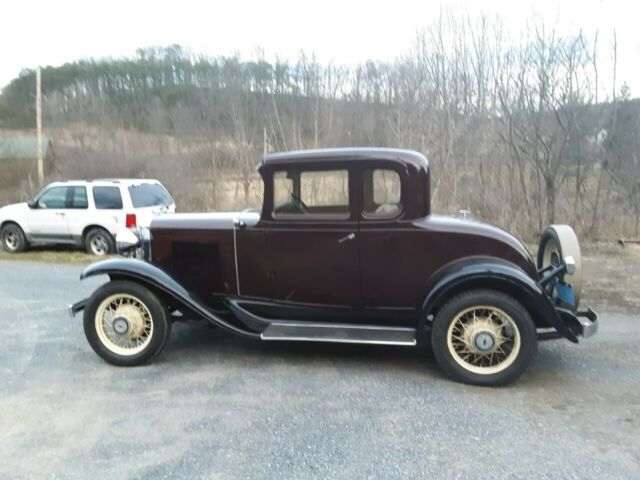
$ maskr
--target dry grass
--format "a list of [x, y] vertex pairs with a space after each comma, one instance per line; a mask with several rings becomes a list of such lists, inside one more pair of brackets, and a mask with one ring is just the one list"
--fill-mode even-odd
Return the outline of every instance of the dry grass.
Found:
[[59, 263], [68, 264], [87, 265], [103, 259], [106, 257], [97, 257], [86, 253], [80, 250], [76, 250], [68, 248], [56, 247], [52, 247], [46, 248], [42, 247], [34, 248], [22, 253], [14, 254], [8, 253], [0, 248], [0, 260], [24, 261], [28, 261], [48, 263]]

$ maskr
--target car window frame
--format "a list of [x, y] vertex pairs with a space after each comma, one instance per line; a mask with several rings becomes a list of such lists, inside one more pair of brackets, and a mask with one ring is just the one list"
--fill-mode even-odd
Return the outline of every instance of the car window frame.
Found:
[[[40, 193], [37, 197], [35, 201], [36, 206], [38, 210], [59, 210], [67, 208], [68, 194], [69, 196], [70, 186], [66, 185], [53, 185], [46, 188], [42, 191]], [[64, 206], [60, 207], [47, 207], [49, 206], [41, 207], [40, 202], [46, 194], [55, 189], [65, 189], [66, 191], [64, 197]]]
[[[125, 209], [125, 196], [122, 191], [119, 185], [93, 185], [91, 188], [91, 194], [93, 202], [93, 207], [97, 210], [116, 211], [120, 211]], [[99, 207], [96, 201], [95, 190], [97, 188], [103, 188], [116, 189], [120, 197], [120, 207], [113, 208], [109, 208]]]
[[[360, 174], [361, 186], [361, 210], [360, 215], [361, 219], [369, 221], [383, 221], [394, 220], [402, 216], [405, 210], [405, 182], [402, 170], [391, 164], [379, 164], [381, 165], [369, 166], [364, 166], [361, 170]], [[364, 189], [365, 173], [368, 171], [374, 171], [376, 170], [385, 170], [392, 171], [397, 174], [400, 182], [400, 208], [395, 212], [388, 214], [383, 214], [369, 213], [365, 211], [365, 187]]]
[[[364, 224], [379, 222], [389, 223], [398, 221], [405, 217], [408, 211], [407, 200], [407, 196], [411, 188], [406, 167], [395, 162], [383, 160], [373, 160], [365, 162], [359, 166], [358, 173], [358, 179], [359, 183], [358, 188], [359, 193], [357, 219]], [[400, 179], [400, 200], [402, 208], [398, 211], [389, 215], [373, 215], [365, 213], [365, 187], [364, 189], [365, 173], [367, 170], [391, 170], [397, 173]]]
[[[354, 176], [354, 170], [348, 166], [341, 163], [335, 164], [299, 166], [285, 165], [274, 167], [270, 174], [271, 202], [269, 215], [272, 220], [284, 222], [289, 220], [303, 223], [306, 221], [312, 222], [323, 221], [344, 221], [346, 222], [355, 220], [354, 215], [354, 192], [353, 188]], [[347, 205], [348, 211], [345, 213], [277, 213], [274, 211], [275, 187], [275, 174], [284, 171], [296, 171], [301, 177], [304, 172], [343, 171], [347, 172]]]
[[[80, 185], [71, 185], [67, 194], [66, 203], [66, 208], [73, 210], [85, 210], [89, 209], [89, 203], [88, 190], [86, 186]], [[85, 193], [86, 205], [82, 207], [75, 206], [73, 201], [75, 193], [75, 189], [84, 189]]]

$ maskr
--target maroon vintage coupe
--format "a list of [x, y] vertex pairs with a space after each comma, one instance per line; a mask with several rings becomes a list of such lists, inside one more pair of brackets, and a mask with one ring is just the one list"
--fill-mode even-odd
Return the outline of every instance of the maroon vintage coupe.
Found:
[[123, 231], [118, 240], [122, 252], [134, 249], [144, 252], [145, 260], [113, 259], [93, 264], [82, 273], [82, 278], [106, 273], [111, 279], [88, 298], [69, 307], [72, 314], [84, 309], [84, 331], [95, 353], [114, 365], [131, 366], [150, 361], [163, 350], [173, 320], [200, 319], [237, 334], [266, 341], [312, 341], [410, 346], [429, 344], [442, 369], [456, 380], [479, 385], [501, 385], [516, 379], [529, 365], [540, 339], [565, 338], [573, 342], [596, 333], [598, 316], [590, 309], [578, 311], [581, 281], [580, 248], [574, 231], [566, 225], [554, 225], [543, 233], [536, 263], [521, 241], [501, 229], [470, 219], [433, 215], [430, 208], [430, 171], [426, 157], [410, 150], [346, 148], [268, 154], [257, 168], [264, 182], [264, 199], [261, 212], [180, 214], [154, 219], [148, 232]]

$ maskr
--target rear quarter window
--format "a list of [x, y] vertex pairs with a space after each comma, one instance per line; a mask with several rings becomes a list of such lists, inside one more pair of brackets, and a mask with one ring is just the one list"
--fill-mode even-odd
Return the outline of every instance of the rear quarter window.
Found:
[[149, 184], [142, 184], [129, 186], [128, 189], [132, 204], [134, 208], [139, 208], [155, 206], [167, 206], [172, 204], [173, 200], [165, 188], [159, 184], [147, 183]]
[[96, 209], [123, 209], [123, 204], [119, 187], [114, 187], [106, 186], [104, 187], [93, 187], [93, 196]]

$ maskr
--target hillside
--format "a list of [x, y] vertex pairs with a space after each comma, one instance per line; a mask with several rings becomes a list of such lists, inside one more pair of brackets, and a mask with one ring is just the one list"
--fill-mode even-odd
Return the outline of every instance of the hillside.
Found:
[[[321, 64], [304, 54], [295, 62], [244, 61], [237, 57], [211, 58], [199, 56], [178, 47], [141, 49], [135, 58], [80, 61], [42, 70], [45, 131], [56, 151], [56, 168], [48, 173], [48, 179], [73, 177], [126, 176], [156, 176], [169, 187], [183, 210], [230, 208], [259, 204], [260, 191], [254, 168], [264, 151], [336, 146], [389, 146], [415, 149], [428, 155], [433, 169], [433, 192], [435, 209], [452, 212], [462, 208], [528, 238], [549, 223], [570, 222], [584, 235], [601, 238], [637, 235], [640, 212], [640, 104], [624, 89], [615, 98], [603, 98], [593, 77], [590, 40], [576, 41], [536, 37], [514, 49], [482, 29], [473, 34], [462, 28], [457, 42], [439, 43], [437, 25], [425, 34], [410, 53], [390, 63], [368, 62], [352, 67]], [[4, 89], [0, 98], [0, 126], [7, 132], [32, 133], [34, 71], [25, 71]], [[28, 197], [38, 186], [27, 178], [2, 187], [0, 201]], [[483, 40], [483, 52], [472, 47], [479, 37]]]

